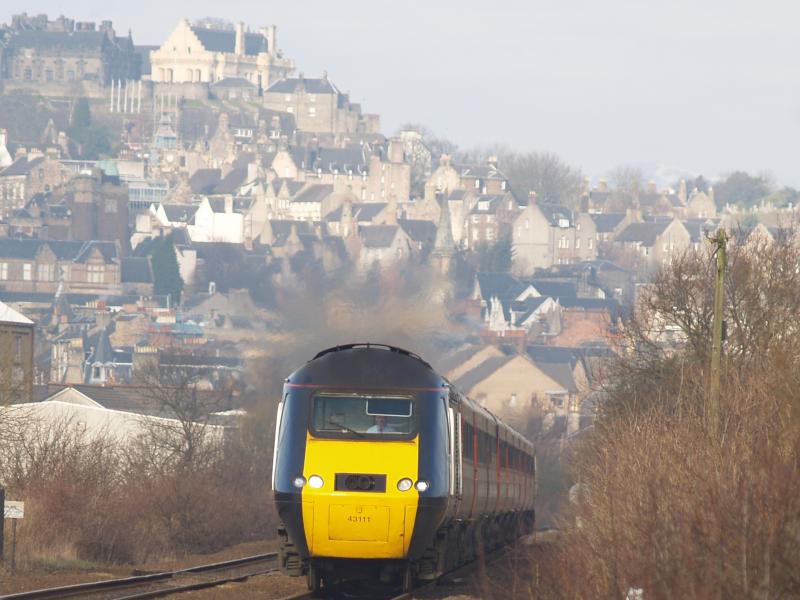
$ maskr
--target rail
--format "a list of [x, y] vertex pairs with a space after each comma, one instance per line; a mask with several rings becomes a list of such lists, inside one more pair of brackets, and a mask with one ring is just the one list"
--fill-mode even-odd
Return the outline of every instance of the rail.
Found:
[[[151, 588], [157, 585], [164, 585], [158, 589], [150, 589], [123, 596], [114, 596], [118, 600], [141, 600], [166, 596], [171, 594], [221, 585], [230, 582], [243, 580], [256, 575], [277, 571], [277, 553], [268, 553], [175, 570], [124, 578], [70, 585], [16, 593], [0, 596], [0, 600], [44, 600], [79, 596], [84, 597], [101, 594], [108, 594], [121, 590], [130, 591], [130, 588]], [[241, 569], [258, 566], [258, 570], [250, 569], [244, 572], [233, 574], [229, 576], [184, 584], [180, 584], [176, 580], [181, 577], [212, 574], [221, 571]], [[268, 563], [275, 565], [267, 568]]]

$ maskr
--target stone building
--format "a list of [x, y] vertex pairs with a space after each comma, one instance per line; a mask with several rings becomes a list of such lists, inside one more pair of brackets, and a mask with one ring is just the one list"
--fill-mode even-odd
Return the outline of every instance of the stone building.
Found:
[[34, 322], [0, 301], [0, 405], [28, 401], [32, 400], [32, 388], [34, 376], [33, 356], [34, 350]]
[[519, 214], [513, 222], [512, 236], [513, 258], [513, 272], [519, 275], [528, 275], [538, 268], [547, 268], [557, 264], [568, 264], [597, 258], [596, 224], [588, 213], [575, 213], [564, 206], [530, 202]]
[[41, 293], [54, 294], [60, 287], [67, 292], [90, 294], [120, 293], [121, 289], [120, 251], [118, 242], [78, 241], [51, 241], [20, 239], [0, 239], [0, 289], [8, 292]]
[[104, 21], [99, 24], [88, 22], [79, 22], [62, 17], [50, 22], [45, 14], [30, 17], [24, 14], [14, 16], [5, 37], [0, 74], [5, 91], [20, 90], [32, 91], [44, 95], [72, 95], [103, 96], [102, 88], [114, 80], [140, 79], [141, 58], [135, 51], [131, 37], [117, 37], [111, 21]]
[[0, 215], [4, 218], [16, 209], [24, 207], [31, 198], [40, 193], [51, 191], [69, 179], [69, 174], [59, 159], [57, 149], [49, 149], [46, 154], [36, 151], [28, 153], [24, 152], [19, 153], [13, 163], [4, 169], [0, 170]]
[[230, 78], [242, 79], [259, 88], [265, 88], [294, 71], [294, 62], [286, 58], [277, 49], [275, 25], [263, 28], [258, 33], [246, 31], [243, 23], [238, 23], [232, 31], [192, 25], [184, 17], [159, 49], [150, 52], [151, 81], [166, 83], [213, 83]]
[[71, 239], [83, 241], [90, 240], [118, 240], [124, 253], [128, 248], [128, 224], [129, 214], [127, 186], [120, 183], [119, 178], [106, 176], [99, 169], [95, 169], [91, 175], [79, 175], [69, 182], [66, 200], [72, 214]]
[[264, 91], [263, 102], [265, 107], [276, 111], [292, 113], [295, 117], [297, 129], [306, 132], [334, 134], [362, 133], [366, 134], [379, 133], [380, 127], [379, 116], [371, 114], [363, 114], [360, 104], [351, 102], [348, 95], [340, 91], [328, 78], [326, 73], [322, 78], [305, 78], [301, 73], [299, 77], [283, 79], [272, 84]]
[[507, 177], [499, 170], [496, 157], [490, 157], [485, 165], [453, 165], [450, 155], [444, 154], [440, 157], [440, 165], [430, 176], [425, 185], [425, 198], [433, 198], [438, 193], [450, 193], [456, 190], [471, 190], [478, 194], [503, 194], [509, 190]]
[[483, 194], [478, 196], [466, 218], [465, 225], [465, 239], [467, 248], [473, 249], [481, 245], [492, 245], [509, 232], [511, 223], [516, 215], [518, 209], [516, 201], [510, 193], [503, 194]]

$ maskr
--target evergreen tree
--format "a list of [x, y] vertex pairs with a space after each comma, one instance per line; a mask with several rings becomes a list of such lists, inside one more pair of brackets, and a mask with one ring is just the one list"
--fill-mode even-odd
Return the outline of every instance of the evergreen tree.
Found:
[[89, 103], [86, 97], [81, 97], [76, 101], [71, 118], [70, 125], [70, 132], [78, 130], [83, 130], [88, 129], [91, 125], [91, 112]]
[[91, 111], [89, 102], [84, 96], [77, 100], [72, 112], [68, 134], [80, 147], [80, 159], [96, 160], [102, 155], [107, 155], [111, 153], [111, 146], [109, 134], [105, 128], [92, 125]]
[[176, 254], [171, 234], [157, 240], [154, 246], [151, 259], [155, 282], [154, 291], [155, 295], [170, 295], [172, 304], [179, 304], [184, 283], [180, 275]]

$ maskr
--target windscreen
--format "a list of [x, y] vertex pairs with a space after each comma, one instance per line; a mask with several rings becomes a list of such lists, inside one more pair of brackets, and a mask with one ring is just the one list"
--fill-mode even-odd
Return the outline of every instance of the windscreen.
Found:
[[320, 394], [314, 397], [312, 415], [312, 432], [323, 435], [332, 435], [338, 437], [384, 437], [388, 439], [406, 437], [414, 432], [413, 399], [406, 397]]

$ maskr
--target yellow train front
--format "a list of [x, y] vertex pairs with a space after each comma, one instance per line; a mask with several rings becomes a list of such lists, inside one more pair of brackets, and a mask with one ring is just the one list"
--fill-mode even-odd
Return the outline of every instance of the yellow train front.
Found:
[[[532, 525], [533, 479], [531, 458], [529, 482], [522, 477], [523, 453], [532, 456], [532, 447], [490, 415], [450, 389], [446, 381], [418, 356], [394, 347], [369, 344], [355, 344], [324, 350], [287, 379], [278, 412], [273, 472], [275, 500], [281, 523], [281, 568], [290, 575], [307, 575], [311, 590], [370, 575], [384, 582], [401, 582], [406, 588], [414, 578], [431, 579], [469, 558], [477, 543], [492, 546], [508, 540], [503, 528], [515, 530]], [[465, 426], [470, 439], [462, 443]], [[514, 464], [516, 448], [520, 459]]]

